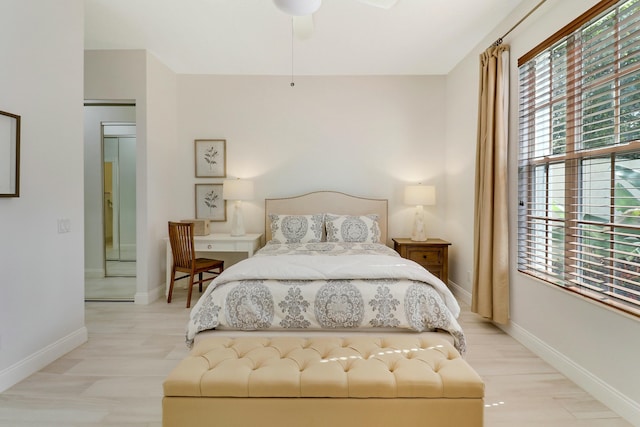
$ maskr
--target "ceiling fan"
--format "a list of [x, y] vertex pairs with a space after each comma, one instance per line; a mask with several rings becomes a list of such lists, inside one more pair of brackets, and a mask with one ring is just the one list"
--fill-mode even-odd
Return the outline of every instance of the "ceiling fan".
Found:
[[[293, 34], [300, 39], [306, 39], [311, 37], [314, 28], [313, 15], [320, 7], [322, 0], [273, 0], [274, 4], [282, 11], [292, 17]], [[362, 3], [381, 8], [388, 9], [395, 5], [398, 0], [357, 0]]]

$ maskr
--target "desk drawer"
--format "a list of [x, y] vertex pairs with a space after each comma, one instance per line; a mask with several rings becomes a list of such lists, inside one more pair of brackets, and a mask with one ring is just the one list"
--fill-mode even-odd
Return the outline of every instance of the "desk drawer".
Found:
[[203, 243], [205, 242], [200, 243], [196, 241], [194, 244], [195, 251], [198, 252], [204, 252], [217, 250], [217, 246], [216, 244], [216, 249], [214, 249], [214, 244], [212, 243]]
[[252, 254], [255, 249], [257, 249], [257, 241], [241, 240], [233, 241], [229, 240], [225, 241], [219, 240], [215, 240], [201, 241], [195, 240], [194, 245], [196, 252], [247, 252]]

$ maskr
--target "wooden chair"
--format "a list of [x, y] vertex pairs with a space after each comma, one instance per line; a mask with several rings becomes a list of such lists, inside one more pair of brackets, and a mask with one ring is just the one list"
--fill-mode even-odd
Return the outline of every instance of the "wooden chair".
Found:
[[[189, 277], [189, 283], [186, 307], [190, 307], [193, 286], [199, 283], [199, 289], [202, 293], [202, 283], [208, 280], [211, 280], [222, 272], [224, 268], [224, 262], [220, 260], [201, 258], [196, 258], [194, 240], [194, 224], [189, 222], [169, 222], [168, 226], [170, 243], [173, 257], [173, 262], [170, 285], [168, 293], [167, 302], [171, 302], [172, 294], [175, 281]], [[188, 273], [181, 277], [175, 278], [176, 272]], [[211, 277], [203, 278], [203, 273], [207, 273], [215, 277]], [[195, 280], [195, 274], [198, 274], [198, 280]]]

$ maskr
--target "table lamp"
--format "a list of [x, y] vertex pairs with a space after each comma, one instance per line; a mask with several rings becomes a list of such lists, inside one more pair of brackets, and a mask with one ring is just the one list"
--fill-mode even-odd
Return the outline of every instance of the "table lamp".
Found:
[[236, 179], [234, 180], [227, 180], [223, 181], [223, 199], [228, 200], [235, 201], [235, 204], [232, 219], [231, 236], [244, 236], [245, 234], [242, 211], [242, 201], [248, 200], [252, 200], [254, 196], [254, 186], [252, 180]]
[[435, 205], [436, 199], [435, 190], [435, 186], [414, 185], [406, 186], [405, 193], [405, 204], [416, 206], [411, 240], [416, 241], [426, 241], [427, 238], [424, 221], [424, 213], [423, 206], [428, 205]]

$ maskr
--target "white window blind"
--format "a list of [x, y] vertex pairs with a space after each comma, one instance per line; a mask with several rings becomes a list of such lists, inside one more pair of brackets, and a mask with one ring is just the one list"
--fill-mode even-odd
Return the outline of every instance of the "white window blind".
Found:
[[640, 315], [640, 0], [619, 0], [599, 14], [576, 26], [568, 33], [519, 67], [520, 102], [519, 107], [519, 192], [518, 267], [520, 271], [636, 315]]

